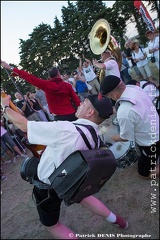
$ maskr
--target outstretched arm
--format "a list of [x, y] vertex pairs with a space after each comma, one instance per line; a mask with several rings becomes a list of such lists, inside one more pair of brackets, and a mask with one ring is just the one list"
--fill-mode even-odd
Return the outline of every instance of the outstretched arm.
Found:
[[[27, 124], [28, 120], [20, 114], [17, 112], [16, 112], [9, 107], [6, 107], [5, 110], [5, 112], [8, 117], [13, 123], [14, 124], [20, 129], [24, 132], [27, 132]], [[9, 96], [2, 98], [1, 96], [1, 104], [4, 109], [5, 106], [9, 106], [9, 103], [11, 96], [7, 95]]]
[[7, 69], [12, 72], [14, 76], [20, 76], [18, 77], [22, 78], [31, 84], [45, 91], [45, 90], [47, 87], [47, 83], [49, 82], [43, 79], [41, 79], [23, 70], [19, 70], [18, 68], [15, 68], [6, 63], [7, 62], [1, 61], [1, 66], [6, 69]]

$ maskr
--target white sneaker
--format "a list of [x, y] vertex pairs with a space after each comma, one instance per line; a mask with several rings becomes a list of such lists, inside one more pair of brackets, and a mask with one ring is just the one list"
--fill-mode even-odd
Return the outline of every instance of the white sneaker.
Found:
[[1, 179], [3, 181], [7, 180], [7, 178], [4, 174], [3, 176], [2, 174]]
[[3, 164], [5, 165], [11, 163], [13, 161], [11, 160], [6, 160]]
[[23, 154], [21, 154], [21, 157], [25, 158], [29, 157], [27, 155]]

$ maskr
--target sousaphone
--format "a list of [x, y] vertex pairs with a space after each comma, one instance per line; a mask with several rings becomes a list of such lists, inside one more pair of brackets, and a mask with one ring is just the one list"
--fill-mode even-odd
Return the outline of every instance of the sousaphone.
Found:
[[[120, 70], [121, 68], [122, 62], [122, 58], [120, 49], [117, 42], [114, 37], [110, 34], [110, 26], [107, 20], [103, 19], [99, 19], [93, 26], [89, 35], [90, 42], [90, 46], [91, 50], [94, 54], [98, 55], [102, 53], [107, 49], [111, 51], [111, 53], [116, 60]], [[100, 82], [102, 79], [100, 78], [103, 78], [104, 74], [104, 70], [101, 70], [100, 75], [102, 75], [102, 77], [100, 76], [99, 75]]]

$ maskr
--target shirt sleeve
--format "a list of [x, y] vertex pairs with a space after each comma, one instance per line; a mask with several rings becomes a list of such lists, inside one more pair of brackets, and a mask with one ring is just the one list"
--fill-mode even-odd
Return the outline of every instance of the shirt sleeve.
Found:
[[49, 122], [44, 122], [28, 121], [27, 124], [27, 133], [28, 139], [31, 144], [38, 144], [48, 146], [55, 146], [60, 143], [66, 141], [67, 137], [69, 137], [69, 135], [73, 134], [72, 129], [73, 129], [72, 125], [74, 125], [71, 123], [66, 121], [62, 121], [56, 122], [57, 121]]
[[134, 115], [137, 114], [133, 111], [129, 111], [127, 114], [122, 117], [118, 117], [118, 121], [120, 128], [120, 136], [122, 139], [130, 141], [134, 141], [135, 139], [135, 131], [136, 119], [140, 119]]
[[46, 80], [38, 78], [35, 76], [23, 70], [20, 70], [16, 68], [14, 68], [14, 72], [13, 75], [16, 76], [18, 75], [21, 79], [22, 78], [33, 85], [43, 90], [47, 89], [46, 88], [46, 86], [48, 82]]
[[127, 119], [122, 119], [118, 120], [118, 121], [120, 125], [120, 136], [122, 139], [130, 141], [134, 141], [134, 126], [133, 122], [132, 122]]
[[103, 63], [106, 67], [106, 71], [107, 69], [108, 71], [112, 69], [114, 66], [115, 65], [113, 61], [115, 60], [111, 60]]

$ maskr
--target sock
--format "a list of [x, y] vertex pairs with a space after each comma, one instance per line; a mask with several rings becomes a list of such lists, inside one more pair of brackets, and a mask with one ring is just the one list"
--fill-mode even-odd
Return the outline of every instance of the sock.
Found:
[[112, 223], [116, 222], [116, 215], [114, 215], [111, 211], [110, 214], [106, 219], [107, 221]]

